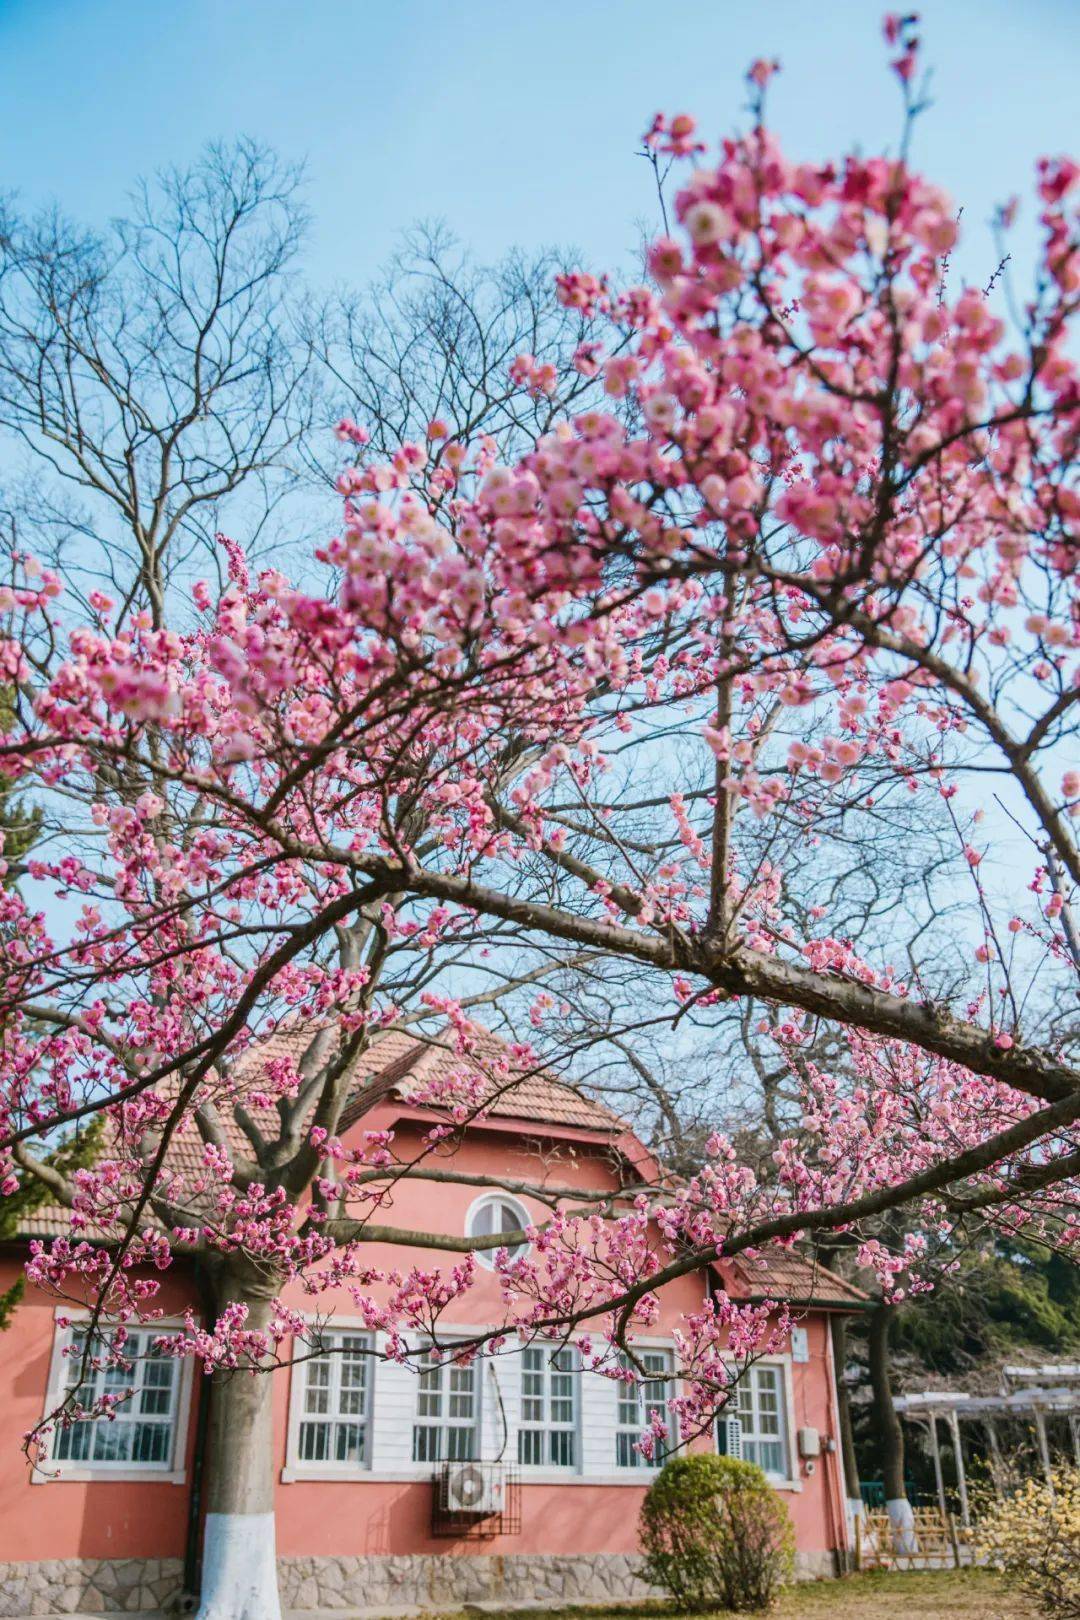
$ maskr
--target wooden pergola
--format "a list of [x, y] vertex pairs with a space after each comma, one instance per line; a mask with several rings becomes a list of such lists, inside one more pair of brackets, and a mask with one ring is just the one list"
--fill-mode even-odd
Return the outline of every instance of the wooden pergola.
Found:
[[897, 1412], [910, 1419], [926, 1423], [929, 1431], [939, 1505], [943, 1514], [947, 1513], [937, 1421], [943, 1419], [949, 1430], [955, 1457], [961, 1523], [966, 1530], [970, 1527], [970, 1509], [960, 1423], [973, 1420], [983, 1426], [989, 1442], [992, 1473], [996, 1483], [1002, 1473], [1002, 1455], [998, 1430], [998, 1420], [1017, 1417], [1031, 1422], [1034, 1428], [1040, 1464], [1048, 1486], [1053, 1489], [1053, 1468], [1047, 1432], [1048, 1417], [1067, 1417], [1075, 1464], [1080, 1468], [1080, 1363], [1062, 1363], [1035, 1367], [1007, 1366], [1002, 1369], [1002, 1391], [998, 1395], [978, 1396], [956, 1391], [925, 1391], [896, 1398]]

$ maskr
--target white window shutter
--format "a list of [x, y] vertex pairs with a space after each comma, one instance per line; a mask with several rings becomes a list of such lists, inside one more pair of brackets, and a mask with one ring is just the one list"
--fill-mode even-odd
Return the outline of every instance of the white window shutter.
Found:
[[[416, 1405], [417, 1373], [390, 1360], [378, 1360], [373, 1369], [372, 1434], [371, 1465], [373, 1472], [406, 1470], [412, 1466], [412, 1439]], [[380, 1350], [385, 1346], [380, 1340]]]
[[580, 1422], [581, 1426], [581, 1472], [586, 1476], [607, 1475], [612, 1473], [616, 1467], [617, 1429], [617, 1383], [597, 1372], [581, 1372]]
[[718, 1420], [718, 1449], [722, 1455], [730, 1456], [742, 1460], [742, 1425], [739, 1417], [721, 1416]]
[[482, 1392], [481, 1458], [485, 1460], [499, 1459], [504, 1464], [514, 1464], [517, 1459], [517, 1430], [520, 1419], [520, 1353], [517, 1349], [498, 1352], [480, 1359], [478, 1363]]

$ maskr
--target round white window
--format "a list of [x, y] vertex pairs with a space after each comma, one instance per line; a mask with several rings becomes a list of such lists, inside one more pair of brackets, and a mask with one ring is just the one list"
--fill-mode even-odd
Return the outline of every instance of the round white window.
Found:
[[[469, 1211], [466, 1223], [466, 1234], [471, 1237], [493, 1237], [522, 1230], [532, 1219], [522, 1205], [504, 1195], [492, 1195], [478, 1200]], [[478, 1261], [487, 1268], [494, 1268], [498, 1245], [473, 1251]], [[516, 1259], [527, 1252], [529, 1246], [526, 1242], [507, 1247], [510, 1259]]]

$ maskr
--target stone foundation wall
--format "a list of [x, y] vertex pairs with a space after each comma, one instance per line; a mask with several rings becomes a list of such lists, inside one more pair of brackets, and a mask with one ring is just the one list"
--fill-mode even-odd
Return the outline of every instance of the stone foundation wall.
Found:
[[[630, 1555], [478, 1555], [454, 1553], [443, 1556], [296, 1557], [279, 1559], [279, 1581], [284, 1608], [300, 1610], [454, 1609], [468, 1603], [561, 1604], [621, 1602], [654, 1595], [640, 1574], [640, 1559]], [[167, 1608], [180, 1592], [182, 1572], [180, 1560], [61, 1560], [0, 1564], [0, 1620], [44, 1615], [152, 1611]], [[797, 1554], [797, 1575], [806, 1580], [835, 1574], [832, 1554]]]
[[0, 1563], [0, 1618], [18, 1617], [109, 1612], [156, 1611], [179, 1593], [182, 1582], [182, 1562], [178, 1559], [71, 1560]]
[[639, 1578], [637, 1557], [621, 1555], [570, 1556], [554, 1555], [415, 1555], [326, 1558], [280, 1558], [279, 1579], [284, 1606], [299, 1609], [400, 1608], [454, 1609], [468, 1602], [561, 1603], [620, 1601], [648, 1596], [651, 1589]]
[[814, 1580], [835, 1578], [839, 1573], [836, 1554], [825, 1550], [815, 1552], [795, 1552], [795, 1575], [797, 1580]]

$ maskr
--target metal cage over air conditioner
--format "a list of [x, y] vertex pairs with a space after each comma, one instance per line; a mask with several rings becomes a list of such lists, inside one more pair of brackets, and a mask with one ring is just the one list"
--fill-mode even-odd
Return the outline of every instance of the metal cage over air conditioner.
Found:
[[520, 1480], [516, 1470], [500, 1462], [454, 1461], [441, 1464], [433, 1480], [432, 1503], [432, 1531], [433, 1535], [461, 1539], [490, 1539], [500, 1535], [515, 1534], [521, 1530], [521, 1503]]

